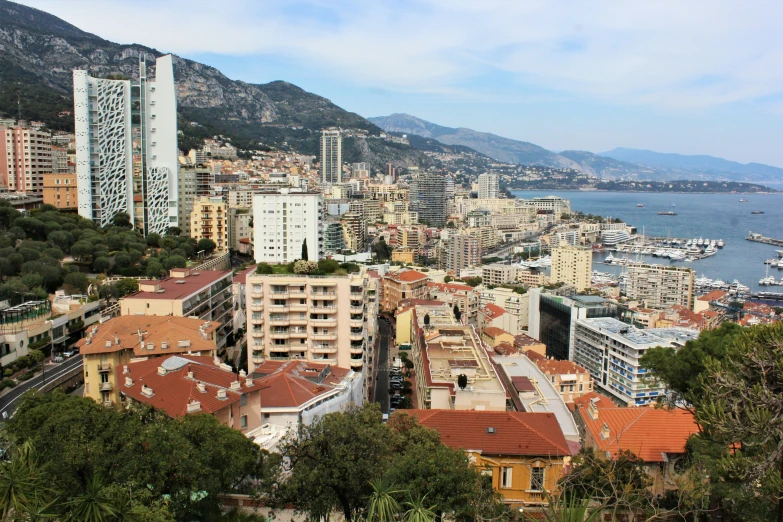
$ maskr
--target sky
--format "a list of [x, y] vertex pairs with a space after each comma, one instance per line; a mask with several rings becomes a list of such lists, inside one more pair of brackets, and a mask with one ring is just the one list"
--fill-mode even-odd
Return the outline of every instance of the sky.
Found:
[[119, 43], [139, 43], [214, 66], [231, 78], [253, 83], [285, 80], [331, 100], [341, 107], [366, 117], [405, 112], [440, 125], [471, 128], [534, 143], [555, 151], [574, 149], [598, 152], [624, 147], [688, 154], [708, 154], [737, 161], [783, 165], [783, 2], [772, 0], [543, 1], [529, 0], [278, 0], [20, 0], [24, 4], [52, 13], [84, 30]]

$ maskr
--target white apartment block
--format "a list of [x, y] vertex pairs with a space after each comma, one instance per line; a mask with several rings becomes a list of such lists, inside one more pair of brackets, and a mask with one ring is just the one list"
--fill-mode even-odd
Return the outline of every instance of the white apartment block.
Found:
[[320, 179], [322, 183], [329, 184], [341, 183], [342, 179], [342, 164], [341, 135], [339, 129], [324, 129], [322, 132], [320, 148]]
[[231, 189], [228, 193], [227, 201], [230, 208], [251, 208], [253, 204], [253, 195], [258, 192], [251, 189]]
[[643, 301], [646, 307], [657, 309], [667, 309], [674, 305], [681, 305], [693, 310], [693, 295], [694, 273], [691, 268], [666, 265], [631, 263], [627, 267], [627, 273], [626, 294], [629, 299]]
[[287, 189], [281, 189], [280, 192], [253, 194], [253, 221], [254, 229], [253, 236], [255, 261], [276, 264], [288, 263], [301, 258], [302, 244], [306, 239], [309, 260], [316, 261], [323, 256], [323, 196], [319, 193], [291, 192]]
[[491, 199], [498, 198], [500, 193], [499, 186], [499, 175], [492, 173], [485, 173], [478, 176], [478, 183], [479, 187], [478, 194], [478, 199]]
[[570, 201], [556, 196], [546, 196], [544, 197], [534, 198], [524, 201], [524, 204], [534, 207], [536, 210], [549, 211], [553, 213], [558, 218], [563, 214], [570, 214]]
[[23, 126], [8, 126], [0, 125], [0, 185], [10, 191], [38, 195], [43, 194], [43, 175], [53, 172], [51, 137], [50, 133]]
[[156, 80], [147, 80], [145, 60], [140, 58], [138, 81], [112, 80], [90, 77], [86, 70], [73, 70], [77, 184], [79, 214], [102, 227], [110, 223], [116, 213], [125, 212], [135, 221], [133, 201], [134, 194], [141, 195], [142, 205], [141, 222], [134, 225], [145, 234], [152, 233], [165, 234], [168, 228], [178, 224], [178, 167], [176, 89], [174, 81], [172, 55], [156, 58]]
[[482, 283], [485, 285], [495, 285], [495, 286], [504, 284], [515, 283], [517, 278], [518, 267], [515, 265], [511, 265], [496, 263], [482, 266]]
[[529, 318], [529, 293], [520, 294], [509, 288], [496, 288], [492, 289], [482, 288], [479, 293], [479, 307], [482, 308], [489, 304], [493, 304], [504, 309], [506, 313], [515, 318], [516, 326], [516, 331], [508, 330], [511, 333], [516, 333], [527, 329]]
[[591, 285], [592, 265], [592, 249], [572, 246], [561, 246], [552, 249], [552, 259], [550, 281], [552, 283], [564, 283], [575, 286], [579, 291], [589, 289]]
[[571, 352], [573, 361], [589, 371], [596, 385], [627, 406], [642, 406], [647, 405], [666, 393], [664, 386], [650, 377], [645, 369], [641, 367], [640, 360], [646, 351], [655, 347], [681, 347], [688, 341], [698, 337], [699, 331], [675, 328], [641, 330], [613, 318], [583, 318], [575, 320]]
[[376, 319], [366, 314], [367, 296], [367, 275], [364, 271], [347, 275], [316, 276], [298, 275], [249, 275], [246, 280], [248, 329], [248, 361], [250, 373], [267, 359], [274, 360], [293, 360], [298, 359], [334, 365], [363, 373], [368, 354], [368, 322]]

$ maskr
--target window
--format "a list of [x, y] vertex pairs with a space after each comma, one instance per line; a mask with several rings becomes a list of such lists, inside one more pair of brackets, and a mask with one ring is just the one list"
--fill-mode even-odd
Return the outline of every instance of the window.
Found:
[[532, 467], [531, 470], [531, 478], [530, 491], [544, 491], [544, 486], [545, 468], [541, 467]]
[[242, 394], [240, 398], [240, 406], [246, 406], [247, 404], [247, 396], [246, 394]]
[[501, 470], [501, 488], [508, 489], [512, 487], [512, 469], [514, 468], [508, 467], [503, 467]]
[[242, 415], [240, 418], [240, 427], [243, 428], [247, 428], [247, 415]]

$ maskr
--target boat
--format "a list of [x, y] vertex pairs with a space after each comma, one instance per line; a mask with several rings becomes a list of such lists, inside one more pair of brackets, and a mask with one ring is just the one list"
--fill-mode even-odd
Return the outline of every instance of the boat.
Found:
[[670, 260], [673, 261], [684, 261], [686, 257], [685, 254], [679, 251], [672, 251], [669, 255]]
[[676, 216], [677, 214], [676, 212], [668, 211], [662, 211], [657, 213], [659, 214], [657, 215], [672, 216]]
[[637, 205], [638, 208], [642, 208], [645, 206], [641, 203], [640, 203], [638, 204]]
[[739, 202], [741, 203], [745, 203], [749, 201], [745, 199], [744, 199], [740, 199]]
[[703, 238], [699, 238], [696, 244], [698, 245], [696, 246], [703, 246], [704, 242]]
[[752, 211], [751, 214], [754, 215], [758, 215], [763, 214], [766, 212], [762, 211]]
[[723, 248], [725, 245], [725, 243], [723, 239], [719, 239], [716, 244], [717, 247], [719, 248]]
[[717, 249], [716, 249], [711, 245], [704, 250], [703, 254], [706, 258], [707, 257], [714, 255], [717, 253]]
[[614, 262], [615, 258], [613, 257], [611, 253], [604, 259], [604, 261], [606, 264], [610, 264]]

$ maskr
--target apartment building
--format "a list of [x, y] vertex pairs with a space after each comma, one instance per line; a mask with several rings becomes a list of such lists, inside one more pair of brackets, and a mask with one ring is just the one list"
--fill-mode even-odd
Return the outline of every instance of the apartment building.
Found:
[[[417, 409], [473, 410], [506, 411], [506, 392], [475, 328], [471, 326], [457, 324], [450, 307], [445, 304], [432, 305], [415, 305], [412, 312], [411, 330], [412, 352], [411, 357], [414, 362]], [[459, 375], [467, 376], [467, 383], [464, 388], [459, 386]], [[427, 316], [429, 325], [424, 323]]]
[[351, 175], [352, 179], [361, 179], [370, 177], [370, 164], [365, 162], [361, 162], [359, 163], [353, 163], [352, 166]]
[[262, 426], [263, 420], [261, 413], [261, 395], [264, 385], [241, 371], [236, 375], [230, 365], [223, 364], [218, 358], [182, 354], [130, 363], [114, 370], [115, 378], [119, 383], [120, 394], [126, 402], [146, 404], [163, 411], [171, 417], [176, 418], [191, 414], [210, 414], [217, 418], [220, 423], [244, 433], [248, 433]]
[[323, 129], [322, 132], [320, 146], [320, 179], [322, 183], [329, 184], [333, 184], [342, 182], [342, 152], [341, 147], [342, 143], [340, 129]]
[[539, 287], [545, 285], [548, 280], [544, 271], [536, 269], [520, 269], [517, 273], [517, 282], [527, 287]]
[[301, 258], [302, 243], [307, 242], [309, 260], [316, 261], [324, 255], [324, 234], [323, 197], [321, 193], [296, 192], [281, 188], [280, 192], [253, 194], [254, 254], [256, 262], [263, 262], [277, 264], [288, 263]]
[[217, 252], [224, 252], [229, 250], [229, 230], [227, 206], [222, 197], [218, 196], [212, 197], [202, 196], [194, 202], [190, 222], [190, 236], [198, 241], [202, 239], [209, 239], [215, 242]]
[[[176, 90], [173, 71], [173, 56], [166, 55], [156, 58], [154, 81], [147, 78], [145, 57], [141, 57], [139, 63], [139, 78], [135, 80], [114, 80], [92, 77], [83, 69], [73, 71], [77, 182], [79, 191], [79, 214], [103, 228], [120, 212], [129, 213], [137, 229], [146, 235], [153, 232], [163, 235], [169, 227], [178, 225], [179, 207], [177, 201], [179, 186], [178, 177], [179, 173]], [[142, 223], [137, 221], [134, 210], [134, 196], [139, 196]]]
[[342, 214], [341, 221], [343, 229], [343, 239], [345, 247], [356, 252], [361, 252], [365, 251], [367, 246], [366, 241], [366, 223], [361, 213], [352, 211]]
[[515, 335], [519, 333], [519, 318], [512, 314], [502, 307], [491, 303], [479, 306], [477, 322], [477, 327], [480, 331], [490, 327], [495, 327], [503, 330]]
[[83, 357], [84, 395], [99, 403], [108, 405], [120, 403], [120, 381], [116, 380], [115, 370], [135, 360], [163, 357], [174, 354], [189, 354], [213, 357], [217, 355], [215, 336], [220, 324], [188, 317], [138, 316], [121, 316], [88, 328], [85, 337], [76, 343]]
[[478, 176], [478, 183], [479, 187], [478, 194], [478, 199], [493, 199], [498, 198], [500, 193], [499, 186], [499, 175], [494, 173], [485, 173]]
[[410, 210], [418, 213], [419, 222], [434, 227], [442, 227], [446, 225], [446, 221], [449, 214], [449, 202], [446, 192], [447, 179], [441, 172], [431, 172], [427, 171], [419, 174], [411, 183], [410, 190]]
[[629, 263], [627, 267], [627, 275], [626, 294], [629, 299], [642, 301], [647, 308], [666, 309], [674, 305], [680, 305], [692, 310], [693, 304], [694, 273], [692, 268], [667, 265], [661, 265], [638, 263]]
[[553, 359], [549, 359], [535, 352], [531, 351], [527, 355], [549, 379], [562, 398], [567, 403], [572, 403], [577, 399], [585, 394], [593, 392], [593, 381], [589, 372], [584, 368], [571, 361], [560, 361]]
[[472, 287], [463, 284], [449, 283], [443, 283], [427, 282], [427, 298], [445, 303], [452, 307], [457, 306], [461, 313], [462, 323], [475, 325], [477, 319], [479, 304], [478, 292]]
[[491, 264], [485, 265], [482, 266], [482, 284], [487, 285], [499, 285], [515, 283], [517, 280], [518, 266], [514, 265], [495, 263]]
[[482, 251], [482, 246], [480, 238], [465, 234], [455, 234], [446, 241], [446, 262], [445, 267], [449, 272], [456, 273], [463, 269], [481, 265]]
[[591, 285], [592, 269], [592, 249], [573, 246], [560, 246], [552, 250], [552, 258], [550, 282], [555, 283], [565, 283], [573, 286], [581, 291], [589, 289]]
[[546, 197], [541, 197], [524, 200], [524, 204], [532, 207], [539, 211], [544, 211], [553, 214], [558, 218], [563, 214], [571, 214], [570, 201], [556, 196], [544, 196]]
[[218, 350], [222, 350], [226, 343], [226, 336], [233, 331], [233, 320], [232, 271], [171, 269], [169, 279], [139, 281], [139, 292], [120, 298], [120, 312], [122, 316], [161, 316], [196, 317], [203, 321], [214, 321], [221, 325], [217, 332], [215, 339]]
[[621, 403], [630, 406], [642, 406], [650, 403], [666, 393], [664, 386], [648, 375], [646, 370], [641, 367], [640, 360], [646, 351], [655, 347], [682, 347], [687, 341], [698, 338], [699, 331], [674, 328], [641, 330], [615, 319], [606, 317], [578, 319], [575, 323], [573, 341], [572, 360], [589, 371], [597, 387], [608, 393]]
[[251, 240], [253, 232], [251, 225], [253, 217], [251, 210], [248, 208], [232, 208], [228, 207], [228, 224], [229, 240], [228, 238], [229, 249], [235, 251], [242, 251], [240, 240], [245, 239]]
[[513, 289], [500, 287], [491, 289], [482, 287], [479, 293], [479, 307], [482, 308], [488, 304], [492, 304], [501, 308], [509, 315], [513, 317], [514, 326], [512, 330], [515, 334], [527, 328], [529, 317], [529, 294], [525, 293], [521, 294]]
[[21, 192], [33, 195], [39, 195], [43, 193], [43, 180], [44, 174], [53, 173], [51, 137], [50, 133], [24, 125], [12, 126], [0, 125], [0, 186], [11, 192]]
[[195, 201], [203, 196], [210, 196], [214, 182], [214, 177], [209, 168], [203, 167], [181, 167], [178, 179], [178, 195], [177, 199], [178, 225], [182, 231], [183, 235], [191, 236], [191, 216]]
[[248, 360], [251, 373], [266, 360], [302, 360], [340, 366], [364, 375], [368, 354], [368, 322], [377, 320], [367, 315], [367, 276], [364, 270], [358, 273], [343, 275], [311, 276], [291, 274], [251, 275], [247, 276]]
[[[52, 143], [51, 150], [52, 173], [63, 174], [69, 173], [68, 160], [68, 151], [64, 148], [56, 146]], [[49, 140], [53, 143], [53, 140]]]
[[78, 194], [76, 174], [62, 173], [48, 173], [43, 176], [43, 203], [52, 205], [60, 209], [76, 209], [78, 205]]
[[396, 310], [401, 300], [409, 299], [425, 299], [427, 294], [427, 283], [430, 279], [426, 274], [413, 270], [401, 270], [396, 272], [388, 273], [383, 277], [382, 286], [381, 309], [387, 311], [391, 311]]

